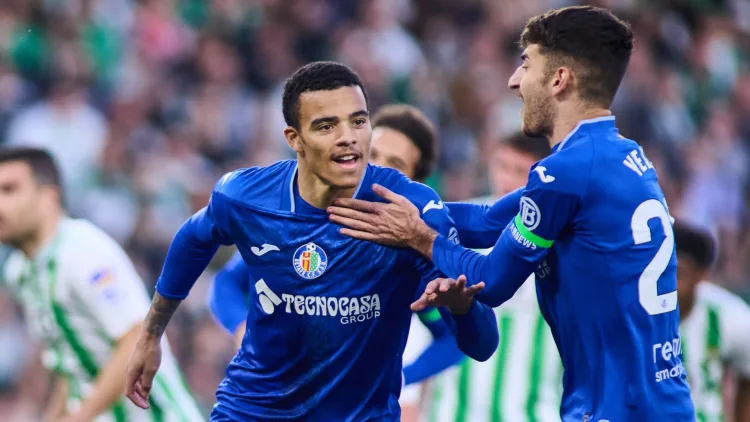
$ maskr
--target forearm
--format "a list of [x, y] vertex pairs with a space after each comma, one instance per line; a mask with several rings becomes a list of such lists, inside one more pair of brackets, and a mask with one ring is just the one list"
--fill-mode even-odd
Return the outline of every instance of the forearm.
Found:
[[474, 300], [468, 313], [461, 315], [452, 313], [445, 309], [439, 309], [444, 320], [453, 322], [448, 324], [456, 338], [456, 342], [460, 350], [468, 356], [477, 361], [485, 361], [490, 358], [497, 348], [499, 343], [499, 337], [496, 319], [493, 310], [489, 307]]
[[735, 421], [738, 422], [750, 422], [750, 379], [738, 379], [737, 389], [735, 397], [734, 407]]
[[140, 323], [132, 328], [118, 341], [116, 346], [112, 352], [111, 357], [96, 377], [93, 388], [83, 401], [79, 410], [77, 413], [85, 420], [91, 420], [100, 414], [104, 412], [120, 399], [124, 392], [125, 378], [125, 369], [135, 346], [140, 330]]
[[198, 212], [185, 222], [178, 231], [169, 248], [162, 272], [156, 284], [156, 291], [166, 298], [173, 299], [184, 299], [198, 278], [205, 269], [218, 249], [220, 244], [212, 237], [212, 222], [205, 209]]
[[65, 414], [67, 405], [68, 389], [67, 381], [62, 375], [58, 375], [55, 379], [55, 381], [51, 395], [43, 416], [43, 422], [53, 422], [57, 420]]
[[177, 309], [182, 300], [176, 299], [168, 299], [162, 296], [159, 292], [155, 292], [150, 309], [145, 319], [142, 332], [144, 336], [150, 337], [154, 339], [160, 339], [163, 335], [169, 322]]
[[519, 255], [514, 246], [509, 243], [514, 240], [503, 239], [510, 234], [504, 233], [497, 242], [490, 254], [486, 256], [452, 243], [442, 236], [436, 237], [431, 248], [433, 263], [438, 269], [451, 278], [456, 278], [464, 274], [468, 280], [467, 285], [472, 285], [485, 281], [485, 288], [475, 297], [494, 308], [511, 298], [522, 284], [537, 267], [536, 261], [528, 259]]
[[524, 189], [518, 189], [500, 198], [492, 206], [458, 202], [446, 204], [455, 223], [461, 242], [465, 247], [477, 249], [489, 248], [494, 245], [504, 229], [518, 212], [520, 200]]

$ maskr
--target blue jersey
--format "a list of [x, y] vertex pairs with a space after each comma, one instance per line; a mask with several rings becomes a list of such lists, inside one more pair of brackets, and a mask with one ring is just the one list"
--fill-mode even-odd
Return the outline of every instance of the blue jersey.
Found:
[[[214, 281], [209, 289], [208, 300], [209, 309], [221, 326], [231, 334], [235, 333], [238, 328], [248, 317], [250, 302], [250, 285], [254, 280], [247, 265], [243, 260], [241, 254], [237, 251], [217, 274]], [[428, 329], [433, 337], [433, 341], [413, 363], [403, 369], [404, 379], [404, 385], [420, 382], [433, 375], [458, 363], [465, 356], [456, 344], [456, 340], [441, 317], [437, 309], [429, 307], [417, 313], [420, 320]], [[417, 295], [422, 295], [418, 290]]]
[[[535, 270], [540, 308], [551, 328], [565, 367], [561, 416], [564, 421], [694, 421], [694, 411], [682, 363], [676, 285], [676, 256], [670, 216], [653, 167], [637, 143], [620, 136], [612, 116], [582, 122], [570, 135], [553, 149], [553, 154], [533, 166], [518, 206], [518, 212], [502, 233], [491, 253], [485, 257], [448, 242], [439, 235], [433, 246], [433, 262], [450, 277], [466, 273], [470, 284], [485, 280], [486, 286], [479, 298], [495, 306], [508, 299], [531, 272]], [[477, 218], [487, 217], [487, 208], [477, 207]], [[456, 221], [459, 228], [468, 226], [466, 221]], [[508, 216], [507, 211], [499, 210], [496, 215]], [[471, 217], [472, 212], [461, 212], [464, 217]]]
[[[244, 169], [228, 174], [217, 183], [207, 208], [198, 213], [180, 229], [169, 250], [164, 270], [157, 284], [157, 291], [166, 298], [183, 298], [187, 293], [184, 280], [196, 280], [195, 262], [205, 266], [219, 243], [236, 245], [252, 276], [246, 334], [241, 348], [227, 369], [227, 376], [219, 387], [211, 420], [216, 421], [309, 421], [399, 421], [398, 397], [402, 383], [401, 362], [411, 317], [410, 304], [423, 284], [441, 275], [429, 262], [408, 249], [387, 247], [346, 237], [339, 233], [340, 226], [330, 222], [325, 211], [310, 206], [298, 195], [296, 187], [296, 161], [284, 161], [268, 167]], [[436, 205], [441, 199], [425, 185], [413, 182], [393, 170], [368, 165], [355, 198], [378, 200], [370, 188], [376, 182], [407, 197], [425, 212], [423, 216], [435, 228], [456, 242], [457, 236], [446, 207], [427, 207], [432, 200]], [[491, 309], [476, 302], [469, 314], [461, 317], [439, 310], [462, 350], [480, 360], [489, 358], [497, 345], [496, 323]]]

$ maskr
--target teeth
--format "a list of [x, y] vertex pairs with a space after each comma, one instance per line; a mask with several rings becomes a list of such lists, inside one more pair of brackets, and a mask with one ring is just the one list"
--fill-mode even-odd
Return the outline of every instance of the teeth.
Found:
[[355, 157], [352, 155], [347, 155], [339, 158], [340, 161], [349, 161], [354, 159]]

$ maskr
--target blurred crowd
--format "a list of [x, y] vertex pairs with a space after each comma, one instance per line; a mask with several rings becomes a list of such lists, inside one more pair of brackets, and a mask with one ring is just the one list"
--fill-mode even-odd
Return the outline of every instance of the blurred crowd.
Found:
[[[459, 200], [488, 193], [486, 147], [519, 129], [520, 100], [507, 87], [507, 79], [519, 63], [518, 34], [528, 18], [549, 8], [584, 3], [606, 6], [632, 23], [637, 39], [630, 67], [613, 107], [622, 134], [640, 142], [657, 168], [672, 214], [712, 229], [722, 245], [713, 279], [746, 296], [750, 293], [750, 4], [745, 0], [607, 0], [585, 2], [560, 0], [8, 0], [0, 2], [0, 144], [44, 146], [53, 152], [64, 174], [66, 205], [72, 215], [88, 218], [124, 244], [151, 290], [174, 232], [186, 218], [206, 203], [214, 183], [225, 171], [293, 157], [282, 135], [281, 93], [284, 79], [305, 62], [327, 59], [345, 62], [358, 71], [369, 91], [372, 109], [389, 102], [406, 102], [420, 107], [440, 128], [441, 156], [437, 172], [427, 181], [447, 200]], [[219, 329], [206, 311], [204, 291], [212, 275], [207, 271], [173, 321], [167, 335], [192, 387], [207, 410], [213, 404], [213, 393], [233, 352], [230, 336]], [[0, 293], [0, 415], [32, 414], [45, 399], [47, 380], [36, 364], [35, 346], [24, 340], [22, 321], [9, 300]], [[211, 268], [216, 269], [232, 251], [221, 251]]]

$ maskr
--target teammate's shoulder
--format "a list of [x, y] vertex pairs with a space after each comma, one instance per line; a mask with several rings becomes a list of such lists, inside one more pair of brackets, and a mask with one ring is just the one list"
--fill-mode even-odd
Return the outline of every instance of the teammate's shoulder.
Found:
[[696, 288], [696, 294], [697, 300], [721, 310], [721, 312], [728, 312], [735, 315], [740, 313], [750, 317], [750, 306], [746, 301], [736, 294], [723, 287], [709, 281], [701, 281]]
[[240, 169], [224, 174], [215, 185], [213, 191], [230, 199], [262, 203], [264, 199], [271, 198], [279, 199], [280, 195], [280, 190], [284, 187], [291, 174], [296, 170], [297, 160], [283, 160], [267, 166], [258, 166]]
[[385, 187], [394, 192], [407, 198], [424, 213], [428, 207], [442, 208], [442, 203], [440, 197], [434, 189], [420, 182], [414, 181], [410, 179], [400, 172], [394, 169], [381, 167], [370, 164], [369, 167], [372, 172], [371, 181]]
[[562, 150], [542, 159], [533, 165], [530, 169], [527, 185], [527, 189], [541, 189], [558, 191], [572, 193], [579, 193], [584, 190], [590, 177], [591, 171], [591, 158], [590, 154], [576, 154], [573, 150], [582, 146], [578, 144], [568, 149]]

